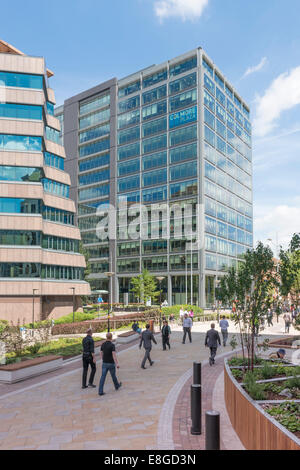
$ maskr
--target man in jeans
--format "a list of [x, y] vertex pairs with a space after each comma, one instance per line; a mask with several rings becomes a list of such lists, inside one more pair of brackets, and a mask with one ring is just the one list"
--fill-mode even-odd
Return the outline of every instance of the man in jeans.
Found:
[[189, 318], [187, 312], [184, 316], [183, 323], [183, 328], [184, 334], [182, 344], [185, 344], [186, 334], [188, 333], [190, 343], [192, 343], [191, 330], [193, 323], [191, 318]]
[[115, 346], [112, 342], [112, 336], [111, 332], [106, 334], [107, 341], [103, 343], [101, 347], [100, 356], [103, 362], [102, 367], [102, 375], [100, 380], [99, 389], [99, 396], [105, 395], [103, 389], [107, 373], [110, 372], [116, 391], [122, 386], [122, 382], [118, 382], [116, 375], [116, 367], [119, 368], [119, 366], [115, 350]]
[[223, 346], [226, 347], [226, 343], [228, 338], [228, 330], [229, 324], [225, 317], [226, 316], [223, 316], [219, 323], [220, 326], [223, 339]]
[[[96, 362], [94, 350], [94, 341], [92, 337], [92, 330], [88, 328], [87, 332], [87, 336], [82, 340], [83, 354], [82, 358], [83, 360], [83, 366], [82, 385], [82, 389], [87, 389], [85, 388], [91, 387], [95, 388], [96, 387], [93, 383], [96, 370]], [[91, 371], [89, 379], [89, 385], [86, 384], [89, 365], [91, 366]]]

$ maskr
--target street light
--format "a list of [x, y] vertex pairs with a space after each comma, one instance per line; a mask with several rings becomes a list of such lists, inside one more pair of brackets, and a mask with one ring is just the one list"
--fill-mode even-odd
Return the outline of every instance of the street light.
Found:
[[161, 304], [161, 283], [165, 277], [161, 276], [159, 276], [155, 278], [159, 281], [160, 297], [160, 330], [161, 332], [162, 317], [161, 319], [162, 312], [161, 307], [162, 309]]
[[33, 332], [34, 328], [34, 304], [35, 292], [39, 290], [37, 289], [33, 289], [33, 297], [32, 312], [32, 336], [34, 336], [34, 330]]
[[75, 320], [75, 315], [74, 317], [75, 313], [75, 287], [72, 287], [69, 289], [73, 291], [73, 324]]
[[[110, 295], [108, 292], [108, 332], [110, 332], [110, 311], [111, 307], [110, 302]], [[109, 281], [115, 273], [113, 272], [107, 272], [103, 273], [109, 278]], [[109, 286], [110, 290], [110, 294], [112, 292], [112, 288], [113, 287]]]

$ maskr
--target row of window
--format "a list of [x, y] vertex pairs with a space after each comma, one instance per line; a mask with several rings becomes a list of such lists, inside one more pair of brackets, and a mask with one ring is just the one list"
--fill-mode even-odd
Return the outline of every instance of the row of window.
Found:
[[110, 176], [110, 171], [107, 167], [107, 169], [98, 170], [87, 174], [81, 175], [78, 177], [79, 186], [84, 186], [96, 183], [102, 181], [109, 180]]
[[[217, 256], [213, 254], [206, 254], [205, 259], [205, 265], [206, 269], [216, 271], [224, 272], [233, 267], [236, 269], [239, 264], [239, 260], [237, 260], [233, 258], [228, 258], [225, 256], [220, 256], [222, 255]], [[243, 250], [243, 252], [239, 254], [239, 259], [243, 259], [244, 255], [246, 252], [246, 250]]]
[[79, 241], [77, 240], [58, 237], [42, 234], [42, 232], [36, 231], [3, 230], [0, 230], [0, 245], [15, 246], [40, 246], [45, 249], [49, 249], [63, 251], [78, 253], [79, 251]]
[[[169, 76], [170, 78], [186, 72], [196, 67], [197, 67], [197, 57], [195, 56], [185, 60], [177, 64], [171, 65], [169, 68]], [[142, 84], [144, 88], [148, 87], [165, 80], [168, 78], [168, 73], [166, 68], [148, 76], [143, 78]], [[119, 98], [127, 96], [140, 90], [141, 88], [141, 82], [142, 81], [138, 80], [124, 87], [120, 87], [118, 93]]]
[[79, 144], [84, 143], [91, 140], [96, 140], [94, 139], [100, 138], [110, 133], [110, 124], [108, 123], [103, 125], [94, 127], [86, 131], [79, 133]]
[[[160, 272], [168, 270], [168, 256], [156, 256], [149, 258], [142, 258], [142, 269], [146, 269], [150, 271], [156, 271]], [[191, 269], [191, 254], [187, 255], [171, 255], [169, 258], [169, 269], [174, 271], [181, 270]], [[128, 272], [140, 272], [140, 261], [137, 259], [124, 259], [120, 260], [117, 260], [117, 273]], [[198, 254], [193, 254], [192, 259], [193, 269], [198, 269]]]
[[20, 119], [29, 120], [42, 120], [42, 106], [32, 105], [18, 104], [4, 103], [0, 103], [0, 118]]
[[60, 133], [59, 131], [53, 128], [46, 126], [45, 129], [45, 133], [46, 139], [51, 141], [59, 145], [60, 145], [61, 142]]
[[28, 74], [9, 72], [0, 72], [0, 86], [11, 87], [25, 88], [38, 89], [43, 89], [43, 76], [39, 75]]
[[99, 206], [103, 204], [109, 204], [109, 200], [101, 200], [99, 201], [87, 202], [79, 204], [78, 207], [78, 214], [81, 215], [86, 215], [90, 214], [95, 213], [98, 207]]
[[0, 278], [40, 278], [45, 279], [68, 280], [83, 280], [84, 276], [84, 269], [82, 268], [66, 266], [42, 265], [38, 263], [0, 263]]
[[61, 157], [50, 153], [48, 152], [44, 152], [44, 163], [46, 166], [50, 166], [61, 170], [64, 170], [64, 158]]
[[253, 242], [252, 234], [244, 231], [222, 222], [211, 218], [212, 217], [205, 216], [205, 232], [215, 235], [219, 236], [232, 241], [236, 241], [241, 244], [246, 245], [252, 246]]
[[[250, 175], [251, 175], [251, 164], [248, 160], [233, 149], [227, 144], [227, 157], [226, 166], [231, 167], [231, 161]], [[224, 156], [215, 149], [206, 143], [204, 145], [204, 150], [205, 158], [215, 165], [220, 168], [224, 168]], [[235, 171], [232, 168], [231, 171]]]
[[82, 129], [92, 126], [94, 126], [101, 123], [109, 120], [110, 118], [110, 108], [94, 112], [86, 116], [79, 119], [79, 128]]
[[43, 186], [45, 191], [53, 194], [57, 196], [69, 198], [69, 193], [70, 187], [67, 185], [47, 178], [43, 178], [42, 181]]
[[111, 154], [108, 153], [104, 154], [89, 158], [79, 161], [79, 171], [82, 172], [86, 171], [103, 166], [108, 165], [110, 161], [110, 155]]
[[252, 219], [248, 218], [241, 214], [220, 204], [217, 203], [211, 199], [205, 197], [205, 213], [213, 217], [216, 217], [223, 221], [239, 227], [248, 231], [252, 232], [253, 228]]
[[94, 199], [101, 197], [109, 196], [110, 191], [110, 187], [108, 183], [103, 185], [86, 189], [83, 189], [79, 191], [79, 200], [81, 201], [85, 200]]
[[79, 114], [82, 115], [86, 114], [95, 110], [96, 109], [108, 106], [110, 103], [110, 94], [103, 94], [93, 98], [93, 99], [86, 102], [81, 102], [79, 108]]
[[31, 136], [11, 135], [4, 134], [0, 134], [0, 151], [21, 151], [34, 152], [38, 152], [42, 151], [42, 137]]
[[106, 138], [101, 140], [93, 142], [89, 144], [81, 146], [79, 149], [79, 157], [83, 157], [94, 154], [99, 153], [106, 150], [109, 150], [110, 146], [110, 138]]
[[25, 167], [9, 166], [4, 166], [0, 165], [0, 181], [7, 181], [30, 182], [40, 182], [44, 175], [42, 168]]

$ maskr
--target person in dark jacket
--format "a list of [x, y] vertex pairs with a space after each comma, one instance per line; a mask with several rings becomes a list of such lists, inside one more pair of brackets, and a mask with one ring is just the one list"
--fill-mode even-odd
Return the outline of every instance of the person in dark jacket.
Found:
[[164, 319], [162, 330], [162, 340], [163, 350], [166, 350], [166, 344], [169, 348], [170, 351], [170, 344], [169, 339], [171, 332], [170, 326], [169, 326], [167, 321], [165, 320]]
[[207, 331], [205, 339], [205, 346], [210, 348], [210, 353], [209, 364], [212, 365], [215, 363], [215, 358], [217, 350], [218, 344], [221, 345], [221, 342], [219, 334], [215, 329], [215, 325], [213, 322], [211, 325], [211, 329]]
[[[87, 332], [87, 336], [83, 339], [82, 343], [83, 351], [83, 366], [82, 385], [82, 389], [88, 388], [88, 386], [94, 388], [96, 387], [93, 383], [96, 371], [96, 363], [94, 347], [94, 341], [92, 337], [92, 330], [88, 328]], [[88, 368], [90, 364], [91, 368], [91, 371], [89, 379], [89, 385], [86, 384], [87, 378]]]
[[146, 369], [145, 365], [147, 358], [149, 361], [151, 367], [154, 363], [155, 362], [151, 360], [150, 356], [150, 352], [152, 348], [152, 340], [156, 345], [157, 343], [151, 331], [150, 330], [150, 326], [148, 323], [146, 326], [146, 330], [143, 331], [141, 337], [139, 348], [141, 349], [143, 343], [144, 345], [145, 353], [141, 366], [142, 369]]

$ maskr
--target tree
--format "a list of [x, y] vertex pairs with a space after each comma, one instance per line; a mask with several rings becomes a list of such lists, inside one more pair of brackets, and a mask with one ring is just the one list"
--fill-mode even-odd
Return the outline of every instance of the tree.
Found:
[[143, 270], [142, 274], [138, 276], [131, 279], [132, 288], [131, 290], [138, 301], [145, 304], [149, 299], [155, 300], [158, 298], [160, 291], [157, 291], [157, 284], [155, 278], [150, 274], [148, 270]]
[[[88, 251], [84, 246], [82, 242], [83, 241], [80, 241], [79, 246], [79, 252], [84, 256], [86, 264], [86, 266], [84, 270], [84, 280], [87, 282], [89, 282], [89, 276], [91, 273], [91, 264], [89, 260], [90, 256], [89, 252]], [[82, 300], [83, 303], [86, 304], [88, 303], [88, 296], [81, 296]]]
[[300, 233], [297, 234], [295, 233], [292, 238], [287, 250], [280, 249], [280, 260], [279, 271], [281, 283], [280, 288], [280, 292], [282, 296], [286, 297], [290, 295], [293, 303], [297, 306], [299, 305], [300, 287]]
[[243, 356], [245, 359], [245, 349], [247, 350], [248, 364], [248, 368], [253, 370], [254, 360], [254, 352], [255, 346], [254, 337], [258, 333], [262, 320], [266, 315], [272, 301], [271, 293], [274, 287], [277, 283], [273, 254], [270, 248], [264, 246], [260, 241], [254, 250], [248, 250], [244, 256], [244, 262], [240, 265], [238, 270], [231, 268], [225, 276], [221, 280], [219, 289], [221, 300], [229, 304], [236, 303], [236, 312], [234, 318], [235, 322], [239, 327]]

